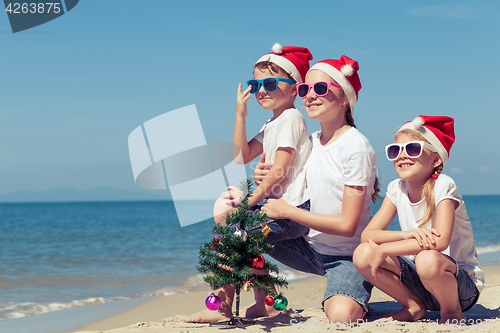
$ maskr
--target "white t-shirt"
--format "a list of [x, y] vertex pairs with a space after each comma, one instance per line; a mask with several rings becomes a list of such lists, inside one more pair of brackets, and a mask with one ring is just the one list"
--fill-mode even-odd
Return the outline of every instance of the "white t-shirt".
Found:
[[288, 174], [284, 180], [270, 193], [269, 197], [275, 199], [283, 198], [289, 204], [297, 207], [309, 199], [309, 195], [306, 186], [305, 176], [306, 170], [306, 164], [311, 151], [311, 143], [308, 136], [305, 120], [299, 110], [293, 108], [285, 110], [277, 119], [272, 118], [267, 121], [259, 132], [254, 138], [263, 145], [263, 150], [266, 154], [265, 162], [274, 162], [277, 149], [281, 147], [289, 147], [295, 150]]
[[[485, 286], [484, 272], [480, 268], [480, 264], [476, 252], [471, 223], [468, 216], [464, 202], [453, 179], [444, 174], [440, 174], [434, 186], [435, 203], [436, 207], [441, 200], [450, 199], [458, 202], [458, 206], [455, 210], [455, 219], [449, 247], [442, 252], [455, 260], [461, 268], [465, 270], [475, 283], [480, 293]], [[404, 231], [418, 230], [418, 221], [424, 216], [426, 208], [425, 202], [422, 200], [416, 203], [411, 203], [408, 194], [405, 181], [401, 179], [397, 179], [388, 184], [387, 196], [396, 207], [401, 229]], [[434, 216], [421, 228], [433, 228], [435, 223], [435, 213]]]
[[353, 186], [367, 186], [367, 192], [363, 209], [357, 230], [353, 237], [346, 237], [324, 233], [311, 229], [307, 238], [308, 242], [317, 252], [328, 255], [352, 256], [355, 249], [360, 243], [361, 234], [372, 217], [370, 205], [376, 173], [376, 155], [369, 142], [355, 127], [348, 129], [339, 139], [323, 147], [320, 142], [321, 131], [316, 132], [311, 135], [313, 147], [308, 163], [306, 177], [311, 203], [311, 212], [330, 215], [341, 215], [344, 185]]

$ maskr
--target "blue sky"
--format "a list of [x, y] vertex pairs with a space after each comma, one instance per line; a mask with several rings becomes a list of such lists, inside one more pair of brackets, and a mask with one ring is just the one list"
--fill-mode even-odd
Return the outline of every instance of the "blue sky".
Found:
[[[236, 85], [251, 78], [253, 63], [275, 43], [309, 47], [316, 61], [347, 55], [359, 62], [362, 86], [354, 118], [358, 127], [370, 141], [376, 152], [382, 187], [397, 177], [390, 162], [385, 159], [384, 146], [392, 141], [395, 129], [418, 115], [447, 115], [455, 118], [457, 139], [444, 172], [454, 178], [462, 194], [500, 194], [498, 133], [500, 121], [499, 107], [500, 69], [500, 3], [496, 1], [362, 1], [352, 2], [330, 1], [271, 1], [267, 2], [217, 1], [210, 2], [132, 1], [115, 0], [97, 1], [82, 0], [72, 11], [55, 20], [24, 32], [12, 34], [6, 13], [0, 14], [0, 195], [25, 190], [41, 191], [59, 187], [71, 187], [82, 190], [103, 186], [132, 191], [139, 190], [134, 182], [128, 154], [127, 139], [132, 130], [146, 121], [166, 112], [195, 103], [207, 141], [232, 141]], [[250, 139], [271, 115], [252, 99], [249, 103], [247, 130]], [[310, 134], [319, 129], [319, 122], [308, 120], [301, 101], [295, 103], [306, 117]]]

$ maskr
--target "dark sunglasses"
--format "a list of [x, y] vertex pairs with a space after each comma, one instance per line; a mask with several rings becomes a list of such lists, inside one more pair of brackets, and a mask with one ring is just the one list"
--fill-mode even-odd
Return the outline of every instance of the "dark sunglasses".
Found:
[[412, 141], [402, 144], [394, 143], [386, 146], [386, 155], [389, 161], [393, 161], [397, 159], [403, 150], [404, 150], [407, 156], [411, 158], [417, 158], [421, 156], [424, 146], [435, 153], [436, 151], [432, 145], [423, 141]]
[[338, 84], [333, 82], [327, 81], [320, 81], [313, 84], [303, 83], [298, 85], [297, 88], [297, 95], [301, 98], [305, 98], [306, 96], [312, 88], [314, 89], [314, 93], [319, 97], [323, 96], [327, 94], [329, 90], [329, 86], [331, 85], [338, 88], [338, 89], [343, 90], [341, 86]]
[[278, 88], [278, 82], [281, 81], [292, 84], [296, 83], [296, 81], [291, 79], [279, 78], [265, 78], [267, 79], [259, 80], [255, 79], [249, 80], [247, 82], [248, 86], [252, 87], [251, 88], [250, 93], [255, 94], [260, 89], [261, 85], [262, 85], [267, 92], [273, 92], [277, 90]]

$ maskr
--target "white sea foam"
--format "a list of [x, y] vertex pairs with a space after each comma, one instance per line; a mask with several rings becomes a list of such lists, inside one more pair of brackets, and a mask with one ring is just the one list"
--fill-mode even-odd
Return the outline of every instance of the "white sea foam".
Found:
[[484, 253], [495, 252], [500, 251], [500, 244], [495, 244], [497, 245], [492, 245], [481, 247], [476, 246], [476, 252], [479, 254]]
[[88, 305], [108, 302], [121, 299], [128, 299], [123, 297], [107, 300], [101, 297], [90, 297], [82, 300], [76, 300], [66, 303], [61, 303], [57, 302], [41, 304], [29, 302], [15, 303], [11, 303], [0, 308], [0, 321], [3, 320], [22, 318], [28, 316], [56, 311], [66, 309]]

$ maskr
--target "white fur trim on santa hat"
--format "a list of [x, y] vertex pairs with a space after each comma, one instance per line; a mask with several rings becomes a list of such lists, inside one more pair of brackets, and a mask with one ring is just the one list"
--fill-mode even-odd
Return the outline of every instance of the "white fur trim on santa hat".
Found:
[[423, 119], [417, 116], [414, 120], [403, 125], [398, 131], [399, 132], [405, 129], [409, 129], [414, 130], [421, 134], [436, 150], [441, 158], [443, 162], [443, 168], [448, 160], [448, 152], [440, 141], [435, 134], [424, 126], [425, 125]]
[[311, 67], [309, 71], [315, 69], [320, 70], [332, 77], [336, 82], [342, 86], [344, 92], [348, 99], [350, 105], [351, 113], [354, 113], [354, 108], [356, 104], [357, 100], [356, 93], [354, 89], [350, 83], [344, 75], [337, 69], [329, 64], [320, 62], [315, 64]]
[[273, 54], [266, 54], [257, 60], [256, 64], [261, 62], [268, 61], [274, 63], [279, 66], [291, 75], [293, 79], [299, 83], [303, 83], [301, 76], [298, 70], [293, 63], [284, 57], [279, 55]]

